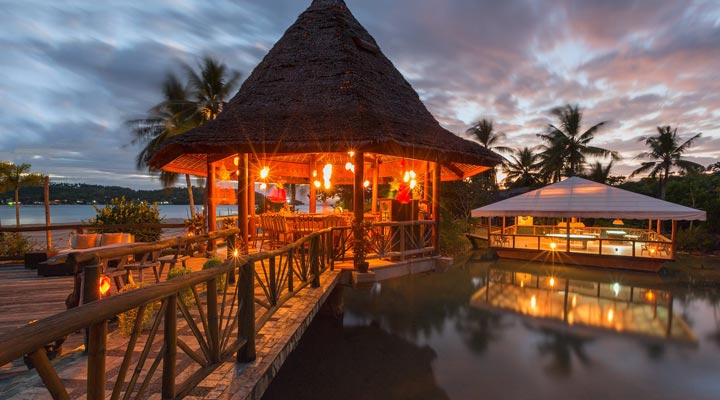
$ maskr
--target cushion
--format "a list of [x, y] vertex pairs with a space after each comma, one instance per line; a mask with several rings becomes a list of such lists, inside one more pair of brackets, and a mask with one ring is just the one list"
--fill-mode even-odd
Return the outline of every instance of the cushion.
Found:
[[102, 234], [101, 245], [103, 246], [115, 244], [119, 244], [124, 243], [124, 234], [122, 233], [104, 233]]
[[134, 235], [129, 233], [124, 233], [123, 236], [123, 243], [134, 243]]
[[85, 249], [89, 248], [96, 247], [99, 234], [79, 234], [75, 236], [75, 242], [74, 249]]

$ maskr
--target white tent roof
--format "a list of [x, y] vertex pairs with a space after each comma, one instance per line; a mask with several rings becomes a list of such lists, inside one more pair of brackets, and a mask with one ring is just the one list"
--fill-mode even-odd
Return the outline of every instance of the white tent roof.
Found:
[[572, 177], [564, 181], [474, 210], [472, 212], [472, 217], [513, 216], [562, 217], [611, 218], [677, 220], [706, 220], [706, 212], [687, 207], [576, 177]]

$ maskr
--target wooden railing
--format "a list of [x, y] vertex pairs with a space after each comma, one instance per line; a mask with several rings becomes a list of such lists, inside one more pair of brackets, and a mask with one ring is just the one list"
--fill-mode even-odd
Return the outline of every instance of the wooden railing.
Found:
[[[403, 222], [385, 222], [373, 223], [369, 238], [373, 251], [366, 256], [367, 259], [392, 258], [404, 260], [409, 257], [435, 253], [433, 238], [434, 221], [405, 221]], [[351, 258], [353, 238], [351, 227], [333, 227], [332, 248], [333, 260], [345, 260]]]
[[[184, 396], [228, 357], [235, 354], [238, 361], [247, 362], [255, 359], [255, 334], [281, 305], [305, 286], [318, 287], [320, 274], [332, 266], [331, 251], [332, 229], [325, 229], [311, 234], [285, 247], [268, 252], [229, 258], [220, 266], [99, 300], [99, 265], [84, 266], [84, 305], [22, 327], [0, 337], [0, 366], [28, 354], [53, 399], [68, 399], [68, 392], [47, 357], [44, 346], [80, 329], [87, 329], [87, 399], [105, 399], [106, 356], [108, 321], [118, 315], [134, 313], [136, 318], [110, 395], [111, 399], [147, 398], [150, 385], [159, 380], [163, 398], [178, 398]], [[227, 252], [231, 255], [238, 229], [229, 230], [191, 238], [180, 238], [147, 245], [131, 245], [75, 255], [75, 261], [80, 263], [102, 258], [110, 258], [134, 253], [147, 252], [174, 243], [226, 238], [231, 245]], [[255, 299], [255, 281], [262, 290], [262, 299]], [[266, 309], [256, 319], [255, 304]], [[162, 362], [161, 378], [155, 376]], [[177, 370], [179, 365], [184, 367], [181, 375]], [[237, 274], [237, 284], [233, 284]]]

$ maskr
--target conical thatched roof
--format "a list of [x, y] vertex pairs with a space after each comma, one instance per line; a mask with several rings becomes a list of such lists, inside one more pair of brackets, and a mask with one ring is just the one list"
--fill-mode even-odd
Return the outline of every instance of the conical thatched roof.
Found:
[[498, 163], [499, 157], [476, 143], [461, 138], [442, 128], [425, 107], [414, 90], [379, 48], [376, 42], [354, 17], [342, 0], [316, 0], [285, 33], [251, 74], [217, 119], [171, 139], [156, 152], [150, 162], [152, 166], [172, 171], [205, 174], [204, 161], [208, 155], [215, 160], [237, 153], [252, 153], [258, 156], [296, 153], [343, 153], [351, 149], [393, 156], [440, 162], [459, 179], [470, 173], [477, 173]]

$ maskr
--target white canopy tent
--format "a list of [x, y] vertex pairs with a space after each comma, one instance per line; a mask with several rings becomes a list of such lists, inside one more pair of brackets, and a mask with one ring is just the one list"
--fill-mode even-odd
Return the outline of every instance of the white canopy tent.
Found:
[[706, 212], [613, 187], [576, 177], [572, 177], [561, 182], [505, 200], [473, 210], [472, 217], [479, 217], [524, 216], [569, 218], [573, 217], [623, 219], [694, 220], [706, 221]]

